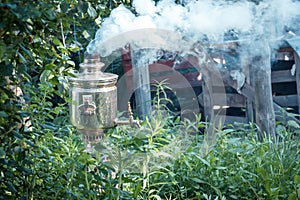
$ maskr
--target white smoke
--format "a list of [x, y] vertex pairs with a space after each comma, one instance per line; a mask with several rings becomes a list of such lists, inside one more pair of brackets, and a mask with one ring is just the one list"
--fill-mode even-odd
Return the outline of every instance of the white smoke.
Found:
[[136, 12], [140, 14], [141, 15], [147, 15], [154, 16], [157, 10], [156, 5], [155, 7], [155, 2], [151, 0], [136, 0], [133, 2], [133, 6], [135, 7]]
[[251, 12], [252, 6], [248, 3], [236, 3], [231, 5], [227, 4], [221, 5], [223, 4], [215, 5], [211, 1], [202, 1], [190, 3], [187, 6], [188, 11], [187, 19], [190, 23], [190, 27], [188, 31], [196, 35], [203, 34], [207, 35], [210, 39], [221, 40], [225, 31], [232, 29], [237, 29], [243, 31], [249, 31], [252, 25], [253, 17]]
[[[213, 1], [209, 0], [203, 0], [199, 1], [195, 0], [185, 1], [184, 5], [174, 3], [174, 0], [164, 0], [160, 1], [156, 4], [151, 0], [134, 0], [133, 5], [137, 13], [136, 15], [122, 5], [113, 10], [110, 16], [103, 21], [102, 26], [97, 32], [94, 40], [88, 45], [87, 49], [88, 53], [99, 53], [103, 56], [107, 56], [113, 51], [119, 48], [123, 48], [127, 44], [134, 46], [139, 46], [146, 43], [151, 46], [151, 44], [159, 45], [158, 42], [173, 44], [176, 51], [181, 46], [187, 47], [181, 44], [182, 40], [177, 37], [168, 37], [161, 33], [157, 34], [153, 29], [162, 30], [166, 30], [181, 35], [182, 38], [188, 38], [191, 44], [198, 42], [202, 42], [203, 38], [210, 42], [223, 42], [224, 36], [228, 31], [233, 30], [238, 34], [238, 39], [242, 40], [246, 38], [262, 37], [274, 40], [282, 36], [288, 29], [292, 29], [294, 24], [299, 24], [300, 2], [291, 0], [279, 0], [263, 1], [257, 5], [248, 1], [244, 1], [234, 2], [222, 0]], [[126, 33], [142, 29], [153, 31], [138, 32], [142, 34], [133, 37]], [[172, 38], [177, 40], [171, 41]]]

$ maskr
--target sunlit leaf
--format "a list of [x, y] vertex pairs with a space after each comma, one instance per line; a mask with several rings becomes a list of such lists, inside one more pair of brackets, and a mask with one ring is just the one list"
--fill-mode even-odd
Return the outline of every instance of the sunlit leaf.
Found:
[[90, 17], [94, 18], [97, 14], [96, 10], [95, 10], [91, 4], [92, 3], [89, 3], [88, 8], [88, 10], [87, 11], [90, 16]]
[[300, 128], [300, 126], [297, 122], [293, 120], [289, 120], [288, 123], [289, 126], [296, 128]]
[[41, 75], [40, 77], [40, 81], [42, 82], [46, 82], [47, 81], [53, 77], [52, 71], [50, 70], [44, 70]]
[[294, 181], [296, 184], [300, 184], [300, 175], [295, 175], [294, 177]]
[[27, 49], [21, 44], [19, 45], [21, 48], [26, 54], [28, 56], [32, 59], [33, 59], [33, 57], [30, 51]]

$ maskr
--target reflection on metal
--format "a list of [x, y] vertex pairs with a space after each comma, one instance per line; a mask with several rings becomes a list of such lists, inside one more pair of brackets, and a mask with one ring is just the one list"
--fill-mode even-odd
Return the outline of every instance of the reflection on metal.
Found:
[[72, 100], [72, 104], [70, 106], [70, 116], [71, 122], [79, 131], [83, 135], [83, 139], [92, 142], [97, 142], [102, 139], [104, 130], [115, 126], [119, 124], [130, 124], [132, 127], [134, 124], [139, 125], [137, 121], [133, 120], [131, 109], [129, 111], [129, 120], [125, 121], [117, 121], [117, 89], [116, 84], [118, 77], [116, 74], [102, 72], [101, 70], [104, 65], [100, 60], [100, 56], [95, 54], [86, 55], [84, 62], [80, 64], [80, 73], [78, 73], [76, 77], [69, 78], [70, 84], [70, 96]]

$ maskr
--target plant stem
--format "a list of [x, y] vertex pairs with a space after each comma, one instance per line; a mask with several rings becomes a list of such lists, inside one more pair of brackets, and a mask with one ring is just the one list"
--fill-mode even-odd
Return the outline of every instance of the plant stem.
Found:
[[[87, 190], [90, 191], [90, 187], [87, 175], [88, 170], [88, 166], [86, 166], [85, 171], [85, 179]], [[90, 193], [88, 196], [89, 196], [89, 199], [91, 199]]]
[[60, 23], [61, 31], [62, 41], [65, 48], [66, 46], [65, 39], [64, 32], [63, 28], [62, 19], [60, 19]]
[[[71, 176], [68, 183], [68, 188], [71, 192], [72, 188], [72, 184], [75, 170], [75, 166], [73, 164], [72, 169]], [[71, 193], [70, 194], [71, 196]]]
[[[122, 149], [118, 148], [118, 163], [119, 177], [118, 183], [120, 191], [122, 188], [122, 172], [123, 174], [122, 167], [122, 161], [121, 150]], [[119, 193], [117, 198], [118, 200], [119, 198]]]

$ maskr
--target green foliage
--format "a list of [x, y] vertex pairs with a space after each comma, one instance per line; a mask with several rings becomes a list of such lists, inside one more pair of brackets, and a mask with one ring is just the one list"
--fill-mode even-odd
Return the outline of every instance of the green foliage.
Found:
[[[109, 156], [109, 164], [116, 166], [118, 172], [115, 177], [119, 180], [120, 190], [126, 191], [126, 196], [130, 195], [135, 199], [242, 199], [299, 199], [299, 174], [300, 170], [299, 155], [299, 137], [295, 138], [292, 132], [286, 130], [284, 135], [278, 135], [278, 142], [267, 140], [261, 142], [257, 140], [257, 136], [251, 125], [237, 129], [226, 129], [219, 132], [219, 140], [208, 154], [201, 156], [201, 149], [203, 142], [203, 136], [193, 136], [183, 134], [192, 127], [181, 126], [179, 122], [172, 126], [168, 125], [166, 130], [164, 126], [164, 122], [160, 123], [160, 119], [146, 120], [141, 130], [134, 130], [122, 127], [111, 132], [105, 142], [107, 148], [103, 147], [97, 150]], [[119, 199], [126, 199], [120, 192]], [[153, 135], [155, 139], [153, 143]]]
[[[157, 85], [155, 109], [152, 117], [145, 120], [140, 128], [132, 128], [128, 126], [118, 127], [108, 131], [104, 140], [95, 146], [93, 154], [85, 152], [86, 146], [68, 120], [67, 76], [72, 76], [77, 65], [82, 59], [81, 51], [93, 37], [103, 18], [109, 14], [112, 8], [123, 2], [130, 7], [130, 1], [78, 0], [48, 1], [0, 1], [0, 96], [0, 199], [217, 199], [300, 199], [299, 127], [292, 122], [288, 124], [296, 129], [290, 130], [278, 123], [276, 141], [267, 140], [259, 142], [256, 137], [256, 130], [254, 124], [232, 129], [218, 130], [219, 139], [215, 145], [206, 155], [201, 149], [205, 135], [198, 135], [198, 129], [208, 126], [205, 122], [182, 120], [173, 117], [164, 104], [169, 102], [162, 83]], [[22, 89], [22, 94], [16, 94], [18, 89]]]
[[[93, 37], [97, 29], [101, 26], [101, 22], [120, 1], [115, 1], [110, 4], [106, 1], [100, 0], [89, 1], [77, 0], [50, 1], [46, 0], [38, 1], [33, 0], [25, 1], [7, 0], [9, 1], [0, 1], [0, 15], [1, 19], [0, 26], [0, 199], [65, 199], [96, 198], [94, 192], [95, 188], [90, 178], [96, 174], [90, 169], [91, 163], [99, 169], [99, 174], [103, 172], [108, 176], [108, 170], [91, 156], [84, 152], [84, 146], [80, 138], [73, 134], [74, 130], [70, 126], [68, 121], [67, 98], [67, 76], [72, 76], [75, 68], [82, 59], [84, 48]], [[97, 185], [103, 183], [98, 177]]]
[[[153, 118], [149, 118], [144, 121], [140, 129], [125, 127], [118, 127], [108, 132], [106, 137], [95, 149], [108, 159], [104, 162], [116, 169], [117, 189], [114, 194], [117, 199], [300, 199], [299, 192], [299, 174], [300, 170], [299, 155], [299, 137], [295, 131], [290, 130], [279, 124], [277, 128], [277, 137], [274, 141], [267, 137], [264, 141], [259, 141], [257, 137], [257, 127], [253, 124], [238, 124], [233, 128], [229, 127], [223, 130], [217, 130], [218, 140], [206, 155], [202, 150], [205, 135], [193, 135], [197, 129], [208, 125], [199, 121], [192, 122], [188, 120], [176, 120], [164, 112], [162, 104], [161, 108], [154, 111]], [[162, 85], [157, 86], [157, 101], [163, 100]]]

